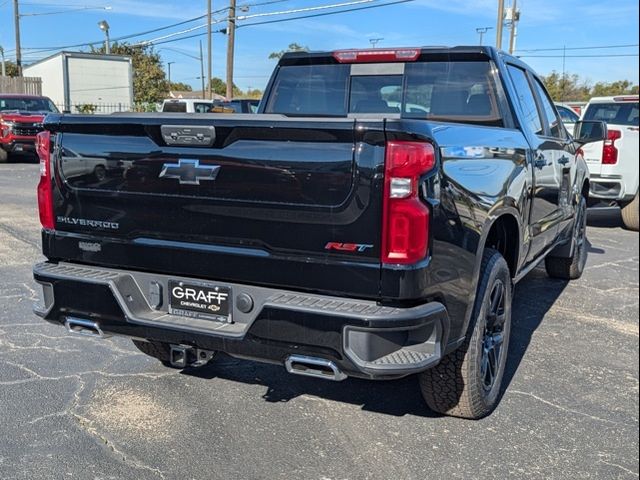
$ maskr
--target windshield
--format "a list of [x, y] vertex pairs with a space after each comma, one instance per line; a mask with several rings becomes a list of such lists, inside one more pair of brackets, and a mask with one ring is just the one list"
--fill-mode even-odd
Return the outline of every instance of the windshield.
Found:
[[37, 112], [49, 112], [58, 113], [58, 110], [52, 102], [47, 98], [17, 97], [0, 97], [0, 111], [14, 111]]
[[478, 123], [492, 125], [503, 125], [498, 102], [497, 85], [491, 63], [487, 61], [435, 61], [400, 64], [370, 64], [365, 66], [357, 64], [302, 65], [284, 66], [279, 69], [265, 108], [265, 113], [277, 113], [292, 116], [346, 116], [350, 114], [397, 114], [404, 117], [468, 123]]
[[164, 103], [162, 111], [164, 112], [183, 113], [187, 112], [187, 106], [185, 102], [168, 102]]
[[584, 120], [590, 120], [603, 121], [614, 125], [635, 126], [639, 126], [639, 103], [627, 102], [613, 102], [609, 103], [593, 103], [589, 105], [584, 116]]

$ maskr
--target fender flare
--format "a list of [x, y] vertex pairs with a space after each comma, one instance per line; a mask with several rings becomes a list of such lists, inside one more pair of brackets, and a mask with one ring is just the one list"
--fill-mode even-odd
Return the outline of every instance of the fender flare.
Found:
[[465, 314], [463, 330], [466, 337], [475, 303], [475, 299], [477, 292], [482, 258], [489, 232], [498, 219], [505, 216], [509, 216], [514, 219], [518, 227], [518, 244], [520, 247], [517, 252], [517, 258], [515, 259], [516, 269], [516, 274], [520, 267], [521, 261], [523, 257], [523, 228], [522, 215], [521, 211], [512, 199], [506, 198], [507, 202], [497, 204], [488, 212], [486, 220], [481, 230], [477, 248], [474, 268], [472, 276], [472, 283], [467, 304], [467, 310]]

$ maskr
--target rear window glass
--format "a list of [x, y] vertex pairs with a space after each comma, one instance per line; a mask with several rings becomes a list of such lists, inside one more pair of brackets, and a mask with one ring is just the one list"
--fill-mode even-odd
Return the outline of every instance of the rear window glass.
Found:
[[619, 103], [593, 103], [589, 105], [584, 115], [584, 120], [591, 120], [602, 121], [616, 125], [639, 126], [639, 104], [631, 102]]
[[185, 102], [168, 102], [163, 105], [163, 112], [183, 113], [187, 112], [187, 106]]
[[556, 106], [559, 114], [563, 122], [568, 123], [576, 123], [579, 119], [579, 115], [569, 108], [561, 106]]
[[315, 116], [344, 116], [347, 112], [346, 96], [348, 85], [350, 69], [350, 65], [306, 65], [302, 66], [286, 66], [279, 69], [266, 109], [266, 113], [276, 113], [288, 115]]
[[396, 114], [406, 117], [460, 122], [502, 125], [502, 121], [496, 93], [497, 89], [491, 63], [486, 61], [472, 61], [430, 62], [405, 63], [404, 74], [351, 75], [352, 65], [345, 64], [290, 66], [283, 66], [279, 70], [265, 108], [266, 113], [307, 116], [345, 116], [349, 113]]
[[213, 105], [210, 103], [194, 103], [194, 112], [197, 113], [207, 113], [211, 111]]

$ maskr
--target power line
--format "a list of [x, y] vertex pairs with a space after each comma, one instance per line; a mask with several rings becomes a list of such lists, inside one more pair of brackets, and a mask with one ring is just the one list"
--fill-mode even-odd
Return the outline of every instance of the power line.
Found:
[[237, 26], [238, 28], [283, 22], [297, 20], [301, 19], [312, 18], [350, 12], [382, 7], [412, 2], [417, 0], [398, 0], [382, 4], [368, 5], [367, 6], [345, 9], [335, 12], [325, 12], [314, 14], [290, 18], [271, 20], [260, 22], [256, 22]]
[[575, 50], [583, 50], [600, 49], [623, 48], [636, 47], [640, 46], [640, 44], [627, 44], [623, 45], [613, 45], [593, 46], [573, 47], [569, 47], [549, 48], [527, 49], [518, 49], [517, 52], [535, 52], [552, 51]]
[[[183, 21], [160, 27], [140, 32], [129, 34], [111, 39], [115, 42], [137, 37], [176, 27], [206, 18], [206, 13]], [[103, 39], [97, 41], [73, 44], [63, 46], [23, 47], [22, 50], [29, 50], [35, 54], [58, 50], [64, 50], [70, 48], [85, 47], [104, 43]], [[291, 0], [268, 0], [263, 2], [252, 2], [240, 4], [239, 8], [255, 7], [287, 2]], [[216, 14], [227, 11], [230, 7], [225, 7], [211, 13]], [[42, 4], [20, 3], [23, 5], [42, 5]], [[9, 49], [6, 53], [14, 52], [16, 49]], [[57, 6], [66, 6], [66, 4], [58, 4]], [[5, 3], [7, 3], [11, 0], [6, 0]]]
[[[338, 11], [328, 12], [324, 12], [313, 14], [281, 19], [277, 19], [238, 25], [237, 28], [284, 22], [302, 19], [333, 15], [351, 12], [400, 4], [412, 2], [417, 0], [397, 0], [392, 2], [388, 2], [383, 4], [368, 5], [360, 7], [355, 7], [347, 9], [342, 9]], [[169, 39], [150, 43], [150, 45], [158, 45], [180, 41], [198, 37], [204, 35], [204, 33], [198, 33], [196, 34], [190, 35], [174, 39]], [[216, 30], [215, 33], [220, 33], [224, 31], [224, 29]]]
[[637, 53], [633, 54], [604, 54], [582, 55], [516, 55], [517, 57], [526, 58], [586, 58], [621, 57], [637, 57], [640, 55]]
[[[285, 15], [323, 9], [338, 8], [345, 6], [374, 2], [380, 0], [357, 0], [353, 1], [335, 4], [323, 5], [283, 11], [268, 12], [250, 15], [239, 16], [229, 19], [214, 20], [212, 24], [221, 23], [228, 20], [242, 21], [251, 18], [266, 16]], [[206, 23], [182, 31], [172, 33], [153, 39], [139, 42], [140, 45], [158, 44], [159, 41], [167, 39], [207, 27]]]

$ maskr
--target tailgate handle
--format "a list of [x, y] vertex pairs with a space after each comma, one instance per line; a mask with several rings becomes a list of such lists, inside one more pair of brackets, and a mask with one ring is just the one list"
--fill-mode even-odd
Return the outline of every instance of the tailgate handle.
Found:
[[162, 137], [167, 145], [176, 146], [198, 146], [209, 147], [213, 145], [215, 140], [215, 128], [211, 126], [172, 125], [161, 125], [161, 131]]

